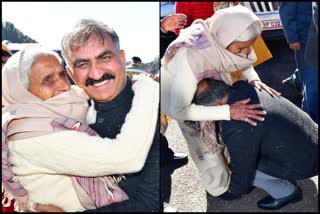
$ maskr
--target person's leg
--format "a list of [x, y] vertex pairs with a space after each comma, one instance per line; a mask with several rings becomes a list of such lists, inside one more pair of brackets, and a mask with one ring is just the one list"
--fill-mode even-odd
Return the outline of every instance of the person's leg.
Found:
[[[185, 164], [188, 159], [188, 155], [182, 152], [175, 152], [170, 148], [167, 140], [163, 140], [163, 141], [161, 144], [161, 158], [166, 161], [169, 163], [167, 164], [172, 164], [176, 165], [176, 168], [178, 168], [183, 165]], [[163, 136], [164, 136], [168, 126], [168, 118], [165, 114], [161, 113], [161, 122], [160, 131]]]
[[306, 111], [314, 121], [314, 122], [318, 123], [318, 74], [317, 70], [312, 69], [307, 63], [305, 63], [304, 70], [304, 76], [305, 92], [304, 90], [305, 109]]
[[302, 48], [299, 50], [294, 52], [294, 55], [297, 68], [294, 73], [293, 76], [293, 82], [294, 84], [300, 92], [302, 92], [303, 82], [303, 68], [304, 54], [304, 49]]
[[177, 210], [176, 209], [170, 206], [169, 203], [171, 195], [171, 188], [172, 180], [171, 175], [173, 171], [172, 167], [168, 164], [170, 160], [172, 160], [174, 156], [174, 152], [168, 147], [168, 142], [165, 136], [161, 134], [160, 135], [161, 154], [160, 171], [160, 176], [161, 206], [161, 210], [164, 212], [174, 212]]
[[165, 136], [161, 134], [160, 136], [160, 140], [161, 144], [160, 142], [161, 154], [161, 160], [163, 163], [167, 163], [168, 162], [174, 158], [174, 152], [169, 147], [168, 141]]
[[292, 75], [282, 81], [282, 82], [284, 85], [289, 87], [295, 90], [297, 92], [295, 93], [300, 93], [301, 95], [302, 91], [302, 84], [300, 78], [299, 70], [300, 69], [296, 68]]
[[293, 193], [295, 189], [295, 185], [294, 185], [290, 182], [289, 181], [273, 177], [264, 173], [260, 171], [256, 171], [256, 173], [254, 181], [253, 186], [263, 189], [265, 191], [271, 196], [276, 199], [285, 197]]
[[301, 51], [295, 51], [294, 54], [296, 68], [292, 75], [282, 81], [282, 84], [289, 90], [293, 93], [295, 101], [296, 100], [297, 100], [297, 104], [296, 105], [300, 108], [304, 107], [303, 106], [303, 90], [304, 90], [302, 78], [302, 69], [300, 65], [301, 65], [303, 59], [301, 58], [302, 56]]
[[266, 191], [269, 195], [262, 199], [257, 202], [257, 206], [262, 209], [272, 210], [279, 209], [290, 203], [294, 203], [302, 200], [302, 191], [300, 187], [286, 180], [280, 179], [266, 174], [256, 170], [256, 174], [253, 185], [262, 189]]
[[171, 167], [175, 169], [178, 168], [179, 168], [187, 164], [188, 162], [188, 156], [186, 153], [178, 152], [174, 152], [170, 147], [169, 149], [169, 145], [168, 141], [165, 136], [161, 134], [162, 137], [160, 139], [161, 159], [162, 163]]

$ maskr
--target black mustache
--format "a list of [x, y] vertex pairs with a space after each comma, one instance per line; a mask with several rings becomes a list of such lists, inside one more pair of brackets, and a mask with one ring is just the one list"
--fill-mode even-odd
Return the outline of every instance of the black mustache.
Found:
[[89, 77], [87, 79], [85, 82], [85, 86], [87, 87], [87, 86], [102, 82], [103, 81], [111, 79], [115, 79], [115, 75], [110, 73], [107, 73], [103, 75], [99, 80], [95, 80]]

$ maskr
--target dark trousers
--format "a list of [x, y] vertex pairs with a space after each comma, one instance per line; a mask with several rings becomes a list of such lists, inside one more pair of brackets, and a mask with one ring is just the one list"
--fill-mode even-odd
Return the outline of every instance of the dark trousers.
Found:
[[160, 146], [161, 150], [160, 173], [161, 179], [160, 184], [161, 182], [161, 202], [169, 202], [171, 194], [171, 184], [172, 182], [171, 175], [174, 169], [170, 166], [169, 161], [173, 159], [174, 152], [169, 148], [167, 139], [164, 135], [160, 134]]

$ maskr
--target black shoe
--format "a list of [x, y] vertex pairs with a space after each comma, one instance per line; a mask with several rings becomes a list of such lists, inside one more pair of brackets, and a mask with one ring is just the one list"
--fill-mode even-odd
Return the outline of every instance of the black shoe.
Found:
[[302, 191], [300, 187], [298, 186], [297, 185], [294, 191], [291, 195], [282, 198], [276, 199], [272, 198], [270, 195], [257, 202], [258, 207], [262, 209], [270, 210], [279, 209], [290, 203], [295, 203], [301, 200], [302, 200]]
[[285, 87], [289, 90], [293, 92], [295, 96], [299, 97], [302, 96], [302, 92], [301, 87], [294, 83], [292, 79], [292, 77], [289, 77], [287, 78], [282, 81], [282, 83], [284, 86]]
[[175, 169], [183, 166], [187, 164], [188, 162], [188, 155], [184, 153], [179, 152], [175, 152], [172, 159], [169, 162], [170, 166]]

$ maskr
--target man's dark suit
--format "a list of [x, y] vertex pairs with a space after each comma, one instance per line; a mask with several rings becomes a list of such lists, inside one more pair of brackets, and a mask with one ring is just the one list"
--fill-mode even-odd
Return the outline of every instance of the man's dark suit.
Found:
[[314, 176], [318, 174], [318, 126], [307, 114], [283, 97], [272, 96], [264, 91], [260, 91], [244, 81], [240, 81], [235, 83], [229, 95], [228, 104], [231, 104], [242, 99], [251, 98], [250, 104], [254, 104], [259, 103], [263, 104], [263, 109], [268, 112], [263, 122], [258, 122], [256, 127], [241, 121], [223, 121], [222, 128], [222, 138], [230, 153], [230, 167], [232, 172], [229, 190], [233, 196], [237, 197], [248, 191], [252, 184], [256, 169], [274, 177], [288, 180], [305, 179]]
[[[149, 152], [143, 169], [139, 172], [131, 174], [127, 174], [125, 180], [120, 182], [119, 185], [129, 197], [129, 200], [113, 204], [94, 210], [88, 210], [91, 212], [160, 212], [160, 195], [159, 191], [160, 187], [160, 149], [159, 143], [160, 139], [159, 134], [159, 116], [158, 118], [157, 125], [152, 145]], [[125, 89], [112, 101], [101, 103], [95, 103], [95, 107], [97, 111], [97, 118], [96, 123], [91, 126], [101, 137], [115, 138], [120, 132], [120, 130], [125, 120], [126, 115], [130, 111], [134, 94], [132, 90], [132, 84], [130, 79], [128, 77]]]

